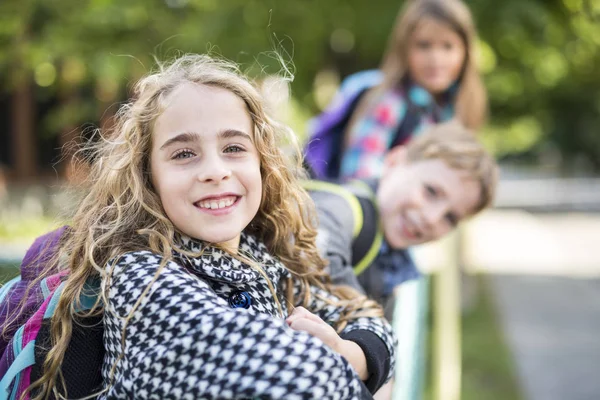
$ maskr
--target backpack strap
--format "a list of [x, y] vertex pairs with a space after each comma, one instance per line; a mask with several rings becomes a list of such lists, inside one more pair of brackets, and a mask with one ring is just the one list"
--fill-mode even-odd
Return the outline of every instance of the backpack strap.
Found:
[[35, 350], [35, 341], [31, 341], [21, 350], [19, 354], [14, 360], [4, 376], [0, 382], [0, 397], [8, 399], [11, 392], [15, 396], [10, 396], [12, 398], [16, 397], [17, 390], [11, 390], [11, 383], [15, 380], [15, 386], [19, 384], [19, 379], [21, 372], [35, 363], [34, 348]]
[[355, 275], [359, 275], [370, 266], [377, 256], [383, 242], [383, 233], [380, 222], [376, 202], [375, 194], [372, 188], [364, 182], [359, 180], [351, 181], [347, 186], [353, 193], [360, 205], [363, 222], [359, 234], [354, 238], [352, 246], [352, 262]]
[[306, 191], [321, 191], [331, 193], [341, 197], [348, 203], [352, 212], [354, 223], [352, 236], [353, 240], [359, 235], [363, 225], [363, 217], [362, 208], [357, 197], [343, 186], [331, 182], [315, 180], [303, 180], [301, 184]]
[[351, 75], [345, 79], [330, 106], [320, 115], [309, 122], [309, 139], [305, 147], [304, 154], [305, 166], [312, 179], [335, 178], [339, 177], [339, 170], [341, 159], [341, 153], [344, 145], [346, 128], [349, 121], [362, 96], [370, 89], [378, 85], [383, 80], [383, 74], [377, 70], [368, 70]]
[[21, 281], [21, 279], [20, 275], [16, 277], [15, 277], [5, 284], [0, 288], [0, 303], [2, 302], [10, 291], [11, 288], [19, 282]]
[[407, 103], [407, 108], [404, 116], [402, 120], [395, 133], [394, 139], [391, 141], [390, 149], [398, 145], [401, 145], [407, 142], [407, 141], [412, 135], [419, 124], [421, 118], [421, 114], [416, 106], [409, 101]]
[[301, 182], [304, 189], [311, 191], [323, 191], [331, 193], [341, 197], [347, 202], [352, 212], [354, 223], [352, 238], [352, 264], [355, 275], [360, 275], [373, 261], [376, 257], [383, 242], [383, 235], [378, 216], [375, 200], [375, 195], [372, 189], [365, 183], [361, 181], [353, 181], [346, 185], [340, 185], [329, 182], [313, 180], [308, 180]]
[[10, 400], [18, 398], [30, 384], [30, 379], [31, 367], [35, 362], [35, 344], [37, 336], [42, 324], [43, 319], [50, 318], [53, 314], [65, 284], [61, 279], [66, 273], [65, 271], [58, 274], [52, 275], [43, 280], [50, 291], [51, 296], [46, 296], [44, 301], [40, 307], [28, 321], [18, 329], [13, 338], [12, 343], [12, 348], [14, 360], [2, 380], [8, 387], [14, 379]]
[[[40, 282], [44, 296], [44, 300], [42, 304], [28, 321], [19, 328], [13, 337], [7, 351], [12, 351], [13, 360], [8, 369], [0, 381], [0, 398], [6, 398], [10, 400], [17, 399], [31, 383], [31, 376], [32, 366], [36, 363], [35, 354], [36, 341], [44, 320], [50, 319], [54, 314], [66, 283], [63, 279], [68, 271], [62, 271], [44, 279]], [[98, 299], [99, 280], [93, 279], [86, 282], [83, 293], [80, 299], [80, 307], [77, 307], [77, 311], [91, 309]]]

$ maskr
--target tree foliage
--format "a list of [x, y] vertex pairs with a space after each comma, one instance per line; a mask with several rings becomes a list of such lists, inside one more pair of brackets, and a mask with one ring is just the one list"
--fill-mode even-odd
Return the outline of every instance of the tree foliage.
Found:
[[[400, 4], [391, 0], [372, 2], [357, 0], [126, 0], [4, 0], [0, 5], [0, 81], [5, 92], [10, 92], [29, 76], [36, 84], [38, 98], [77, 98], [76, 102], [54, 102], [50, 111], [41, 123], [47, 131], [60, 133], [62, 127], [98, 120], [102, 109], [125, 98], [131, 83], [155, 65], [154, 58], [162, 60], [184, 52], [213, 52], [238, 62], [253, 75], [282, 73], [282, 63], [273, 54], [280, 54], [288, 66], [293, 62], [295, 79], [292, 85], [294, 104], [301, 108], [300, 116], [315, 114], [331, 94], [329, 88], [341, 77], [361, 69], [377, 67]], [[483, 135], [484, 140], [501, 156], [523, 154], [538, 155], [559, 150], [566, 158], [583, 157], [600, 169], [600, 136], [596, 132], [600, 123], [600, 23], [600, 1], [594, 0], [468, 0], [480, 32], [479, 55], [491, 102], [491, 120]]]

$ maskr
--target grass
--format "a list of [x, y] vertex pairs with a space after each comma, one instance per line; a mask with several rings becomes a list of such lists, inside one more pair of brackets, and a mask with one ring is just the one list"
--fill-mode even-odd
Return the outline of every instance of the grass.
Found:
[[476, 305], [462, 316], [462, 354], [463, 358], [462, 385], [462, 400], [519, 400], [523, 399], [516, 376], [516, 372], [512, 356], [505, 342], [499, 322], [498, 313], [492, 300], [489, 286], [485, 276], [478, 276], [478, 289]]
[[[478, 276], [475, 283], [477, 287], [476, 298], [473, 302], [474, 306], [463, 314], [461, 322], [462, 326], [461, 344], [462, 348], [462, 365], [461, 400], [523, 400], [516, 374], [514, 363], [501, 329], [497, 311], [493, 302], [488, 283], [485, 276]], [[429, 371], [423, 398], [427, 400], [435, 400], [431, 369], [431, 363], [433, 338], [430, 331], [429, 337], [428, 356]], [[431, 327], [431, 315], [429, 323]]]
[[36, 217], [28, 217], [18, 218], [5, 216], [0, 219], [0, 242], [7, 243], [31, 242], [37, 237], [54, 229], [55, 229], [61, 225], [56, 219], [42, 216]]
[[0, 262], [0, 285], [2, 285], [9, 280], [13, 278], [19, 274], [18, 265], [15, 263], [6, 263]]

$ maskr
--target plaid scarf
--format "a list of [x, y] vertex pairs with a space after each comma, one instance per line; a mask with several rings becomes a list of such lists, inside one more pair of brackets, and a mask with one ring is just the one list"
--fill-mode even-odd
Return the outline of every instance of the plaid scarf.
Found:
[[[398, 87], [384, 93], [380, 100], [369, 110], [364, 118], [356, 123], [351, 132], [348, 132], [348, 146], [342, 159], [340, 176], [344, 178], [358, 178], [377, 177], [381, 175], [384, 156], [390, 148], [396, 145], [405, 143], [411, 136], [422, 132], [424, 128], [433, 124], [450, 119], [453, 115], [452, 101], [448, 101], [444, 107], [438, 106], [432, 96], [422, 87], [412, 84], [404, 88]], [[409, 112], [417, 113], [418, 123], [416, 129], [400, 143], [393, 143], [400, 125]], [[452, 96], [455, 91], [454, 87], [448, 91], [448, 96]]]

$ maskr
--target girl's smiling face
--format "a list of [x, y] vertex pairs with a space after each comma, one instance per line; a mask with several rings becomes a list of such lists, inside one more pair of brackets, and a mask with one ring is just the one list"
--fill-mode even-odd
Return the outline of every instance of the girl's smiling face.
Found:
[[419, 22], [410, 36], [408, 47], [408, 70], [413, 81], [435, 96], [440, 94], [447, 90], [459, 77], [466, 59], [466, 48], [463, 39], [447, 24], [432, 18], [425, 18]]
[[154, 125], [151, 155], [151, 166], [152, 182], [159, 196], [167, 216], [179, 231], [191, 237], [213, 243], [220, 243], [237, 250], [241, 233], [256, 215], [260, 206], [262, 194], [262, 183], [259, 155], [252, 139], [253, 123], [243, 100], [228, 90], [212, 86], [186, 83], [174, 90], [168, 97], [168, 105]]

